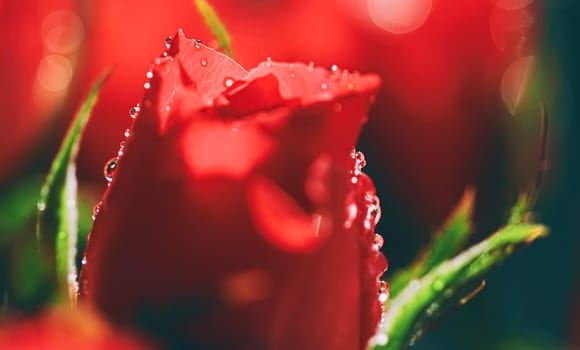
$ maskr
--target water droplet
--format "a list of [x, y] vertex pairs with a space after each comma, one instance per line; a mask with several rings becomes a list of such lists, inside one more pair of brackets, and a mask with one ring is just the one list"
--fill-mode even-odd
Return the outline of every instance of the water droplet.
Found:
[[389, 293], [381, 293], [378, 298], [379, 302], [384, 303], [388, 300], [389, 297]]
[[146, 74], [146, 77], [149, 79], [153, 78], [153, 73], [152, 71], [148, 71]]
[[171, 43], [173, 39], [171, 36], [168, 36], [165, 41], [164, 43], [166, 48], [169, 49], [171, 47]]
[[433, 282], [432, 287], [435, 291], [441, 291], [445, 287], [445, 283], [441, 279], [437, 279]]
[[331, 66], [331, 71], [333, 72], [337, 72], [338, 70], [338, 66], [335, 64]]
[[383, 293], [387, 291], [389, 287], [387, 283], [388, 282], [382, 281], [380, 281], [379, 288], [379, 293]]
[[82, 260], [82, 265], [86, 265], [87, 261], [86, 257], [83, 257]]
[[107, 182], [111, 182], [113, 178], [113, 176], [117, 168], [119, 158], [115, 157], [109, 160], [105, 165], [103, 171], [104, 176], [107, 181]]
[[381, 215], [380, 201], [374, 192], [369, 192], [365, 194], [365, 200], [367, 204], [367, 219], [375, 225], [379, 222]]
[[389, 284], [384, 281], [380, 281], [379, 292], [379, 294], [378, 299], [381, 304], [383, 304], [388, 300], [390, 296], [389, 289]]
[[353, 223], [357, 216], [358, 210], [356, 203], [352, 203], [347, 206], [346, 212], [347, 210], [346, 216], [345, 223], [344, 221], [344, 226], [347, 230], [351, 228]]
[[355, 151], [354, 148], [351, 153], [351, 157], [355, 160], [354, 171], [353, 170], [354, 175], [359, 175], [362, 171], [362, 170], [366, 165], [366, 160], [364, 155], [365, 154], [359, 151]]
[[311, 60], [308, 64], [307, 69], [309, 72], [313, 72], [314, 70], [314, 62], [312, 61]]
[[37, 208], [39, 211], [43, 211], [46, 210], [46, 203], [41, 201], [37, 202]]
[[378, 344], [376, 345], [385, 346], [388, 342], [388, 336], [385, 334], [381, 334], [383, 333], [375, 335], [374, 339], [374, 343]]
[[144, 87], [146, 90], [150, 88], [151, 86], [152, 85], [148, 82], [146, 82], [145, 84], [144, 82]]
[[326, 83], [322, 83], [321, 85], [321, 89], [324, 90], [328, 89], [328, 84]]
[[163, 52], [162, 56], [165, 57], [169, 56], [168, 55], [168, 53], [167, 52]]
[[206, 59], [201, 59], [200, 62], [201, 66], [205, 67], [208, 64]]
[[271, 67], [272, 65], [272, 61], [271, 57], [267, 57], [265, 66], [267, 67]]
[[138, 103], [136, 106], [130, 109], [129, 114], [131, 118], [135, 119], [139, 113], [140, 111], [140, 106]]
[[380, 234], [376, 233], [374, 237], [373, 248], [374, 251], [378, 252], [383, 247], [384, 241], [383, 237]]
[[226, 77], [223, 82], [225, 86], [226, 87], [230, 87], [234, 84], [234, 80], [232, 78], [228, 77]]
[[126, 129], [124, 133], [124, 135], [127, 139], [130, 135], [131, 133], [131, 130], [130, 129]]
[[92, 219], [95, 220], [101, 208], [102, 203], [100, 202], [98, 202], [93, 208], [93, 210]]
[[440, 306], [439, 304], [435, 302], [428, 306], [427, 310], [426, 308], [426, 313], [429, 317], [433, 317], [437, 311], [438, 311]]
[[295, 78], [296, 76], [297, 75], [293, 72], [290, 73], [290, 78]]
[[414, 292], [418, 290], [420, 288], [421, 284], [421, 282], [419, 280], [415, 279], [409, 283], [409, 289]]

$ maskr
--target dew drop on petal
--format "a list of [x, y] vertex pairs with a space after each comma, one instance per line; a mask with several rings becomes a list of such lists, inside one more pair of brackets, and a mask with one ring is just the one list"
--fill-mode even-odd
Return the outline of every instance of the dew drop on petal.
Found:
[[373, 248], [373, 250], [379, 252], [382, 247], [384, 243], [384, 239], [383, 238], [380, 234], [376, 233], [374, 237]]
[[113, 178], [113, 176], [117, 168], [119, 158], [115, 157], [109, 160], [105, 165], [103, 171], [104, 176], [107, 181], [107, 182], [111, 182]]
[[335, 64], [331, 66], [331, 71], [333, 72], [337, 72], [338, 70], [338, 66]]
[[355, 175], [359, 175], [364, 167], [366, 166], [366, 160], [363, 152], [353, 150], [353, 153], [350, 155], [354, 158], [355, 162], [354, 173]]
[[144, 82], [144, 87], [146, 90], [150, 88], [151, 86], [152, 85], [148, 82], [146, 82], [145, 84]]
[[200, 61], [201, 66], [206, 67], [208, 63], [207, 64], [207, 60], [202, 58]]
[[130, 135], [131, 133], [131, 130], [130, 129], [126, 129], [124, 133], [124, 135], [127, 139]]
[[169, 49], [171, 47], [171, 43], [173, 39], [171, 36], [168, 36], [165, 41], [164, 43], [166, 48]]
[[226, 77], [223, 82], [225, 87], [230, 87], [234, 84], [234, 80], [230, 77]]
[[309, 72], [313, 72], [314, 70], [314, 62], [312, 61], [311, 60], [308, 64], [307, 69]]
[[266, 62], [266, 67], [271, 67], [272, 65], [272, 61], [271, 57], [267, 57]]
[[92, 219], [95, 220], [101, 208], [102, 203], [100, 202], [98, 202], [93, 208], [93, 210]]
[[323, 90], [327, 90], [328, 88], [328, 84], [326, 83], [322, 83], [321, 85], [321, 89]]
[[135, 119], [139, 113], [140, 111], [140, 106], [138, 103], [137, 105], [130, 109], [129, 114], [132, 119]]
[[152, 71], [148, 71], [146, 74], [146, 77], [149, 79], [153, 78], [153, 73]]

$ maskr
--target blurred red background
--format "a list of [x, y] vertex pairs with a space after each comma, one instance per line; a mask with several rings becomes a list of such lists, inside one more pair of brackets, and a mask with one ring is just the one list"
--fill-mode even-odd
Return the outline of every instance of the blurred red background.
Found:
[[[372, 110], [363, 145], [374, 165], [375, 177], [388, 179], [401, 206], [417, 214], [427, 227], [434, 227], [448, 212], [467, 184], [478, 183], [508, 110], [501, 96], [502, 77], [511, 62], [530, 53], [534, 41], [530, 40], [533, 10], [529, 0], [471, 1], [413, 0], [401, 5], [398, 1], [306, 0], [247, 0], [225, 1], [217, 0], [212, 2], [232, 35], [236, 59], [248, 69], [269, 57], [281, 61], [312, 61], [323, 66], [335, 64], [344, 69], [378, 72], [383, 78], [383, 87]], [[146, 70], [153, 58], [162, 52], [164, 39], [182, 27], [188, 35], [213, 44], [212, 38], [191, 1], [103, 1], [29, 0], [21, 2], [5, 2], [1, 8], [4, 36], [3, 51], [15, 54], [1, 56], [2, 75], [14, 84], [2, 84], [2, 105], [9, 107], [0, 120], [4, 131], [0, 178], [6, 180], [42, 145], [43, 137], [51, 125], [61, 133], [93, 81], [108, 67], [113, 69], [87, 130], [79, 159], [81, 179], [100, 181], [103, 163], [115, 154], [129, 124], [128, 110], [140, 99]], [[526, 69], [521, 69], [509, 77], [504, 99], [513, 106]]]

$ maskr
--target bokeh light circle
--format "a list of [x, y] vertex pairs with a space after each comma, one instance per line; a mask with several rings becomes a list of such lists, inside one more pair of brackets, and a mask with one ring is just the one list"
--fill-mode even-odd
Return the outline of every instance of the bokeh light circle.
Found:
[[396, 34], [402, 34], [411, 32], [419, 28], [427, 19], [432, 9], [433, 5], [432, 0], [367, 0], [367, 6], [368, 12], [371, 18], [376, 25], [386, 31]]

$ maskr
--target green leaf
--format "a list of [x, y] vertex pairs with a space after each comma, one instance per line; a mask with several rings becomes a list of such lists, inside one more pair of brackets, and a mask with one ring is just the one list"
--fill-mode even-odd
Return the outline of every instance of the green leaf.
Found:
[[75, 263], [78, 226], [77, 193], [76, 167], [75, 162], [84, 128], [98, 97], [98, 93], [108, 76], [108, 72], [96, 82], [89, 95], [75, 116], [62, 144], [52, 164], [41, 190], [40, 197], [37, 203], [38, 215], [36, 233], [42, 249], [48, 259], [49, 263], [56, 267], [55, 281], [62, 296], [66, 296], [74, 303], [76, 296], [76, 277], [77, 273]]
[[505, 226], [487, 239], [463, 252], [452, 259], [439, 264], [423, 277], [411, 280], [401, 293], [392, 300], [377, 334], [373, 340], [373, 349], [397, 350], [402, 349], [411, 344], [422, 334], [424, 326], [430, 319], [434, 319], [441, 309], [441, 305], [459, 300], [460, 305], [466, 303], [483, 287], [484, 281], [475, 290], [465, 295], [465, 288], [471, 284], [481, 282], [482, 276], [513, 253], [515, 246], [529, 244], [537, 238], [546, 236], [548, 231], [546, 227], [541, 225], [523, 223]]
[[508, 222], [511, 224], [516, 224], [524, 222], [529, 211], [533, 205], [530, 201], [530, 196], [522, 192], [518, 198], [516, 204], [512, 207], [509, 220]]
[[392, 278], [390, 282], [390, 295], [394, 299], [408, 283], [412, 280], [423, 276], [431, 270], [436, 265], [452, 257], [459, 252], [466, 242], [472, 230], [472, 217], [474, 204], [475, 192], [473, 188], [467, 188], [464, 193], [461, 199], [452, 212], [439, 232], [435, 234], [433, 240], [425, 251], [408, 267], [399, 270]]
[[231, 42], [230, 37], [224, 25], [219, 18], [216, 12], [210, 4], [205, 0], [193, 0], [198, 10], [204, 19], [206, 24], [217, 39], [221, 47], [227, 55], [233, 58], [233, 52], [231, 46]]
[[36, 203], [38, 199], [38, 189], [41, 183], [41, 176], [30, 176], [19, 180], [15, 183], [0, 191], [0, 247], [7, 245], [17, 236], [23, 233], [26, 225], [35, 218], [36, 208]]

